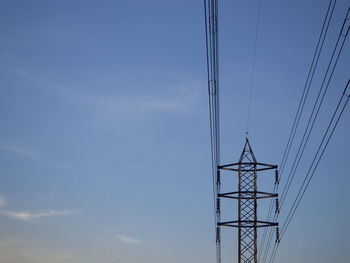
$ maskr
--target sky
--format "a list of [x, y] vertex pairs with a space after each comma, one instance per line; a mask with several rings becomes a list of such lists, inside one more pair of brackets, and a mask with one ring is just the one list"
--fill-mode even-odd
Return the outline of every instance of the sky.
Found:
[[[130, 0], [126, 1], [12, 1], [2, 0], [0, 7], [0, 262], [5, 263], [77, 263], [104, 262], [108, 263], [175, 262], [209, 263], [215, 261], [215, 241], [212, 190], [203, 2], [199, 1]], [[328, 2], [324, 0], [292, 1], [262, 0], [249, 131], [250, 141], [258, 161], [275, 164], [280, 162], [305, 81]], [[280, 246], [276, 261], [288, 263], [297, 261], [311, 263], [348, 262], [348, 243], [350, 215], [348, 189], [350, 182], [348, 168], [350, 152], [350, 111], [347, 107], [312, 182]], [[237, 161], [244, 144], [258, 5], [258, 0], [242, 1], [221, 0], [219, 4], [221, 143], [222, 164]], [[291, 191], [290, 202], [297, 190], [338, 99], [349, 77], [350, 59], [350, 43], [346, 42], [311, 140]], [[305, 113], [309, 111], [349, 4], [349, 0], [338, 0]], [[237, 262], [237, 231], [223, 228], [223, 262]], [[272, 174], [259, 180], [265, 191], [272, 187]], [[236, 217], [236, 209], [228, 202], [226, 218]], [[266, 212], [263, 204], [258, 214], [264, 219]], [[308, 115], [304, 113], [301, 124], [305, 124]], [[234, 176], [228, 179], [234, 188]]]

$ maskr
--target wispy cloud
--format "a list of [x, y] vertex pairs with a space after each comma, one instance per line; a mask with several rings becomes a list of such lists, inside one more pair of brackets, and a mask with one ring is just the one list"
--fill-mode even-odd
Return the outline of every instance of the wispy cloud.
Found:
[[32, 213], [21, 211], [22, 212], [17, 212], [6, 210], [0, 210], [0, 215], [19, 220], [28, 221], [33, 220], [31, 219], [36, 219], [44, 217], [58, 216], [69, 215], [73, 213], [72, 211], [68, 210], [59, 211], [57, 210], [51, 210], [46, 212], [38, 213]]
[[7, 205], [6, 204], [6, 199], [2, 196], [0, 194], [0, 207], [3, 206]]
[[0, 144], [0, 149], [12, 152], [18, 154], [38, 160], [39, 159], [41, 159], [41, 156], [38, 151], [30, 147], [21, 145], [14, 143], [10, 144]]
[[142, 241], [138, 239], [122, 234], [118, 234], [120, 235], [117, 235], [117, 238], [122, 242], [132, 244], [138, 244], [142, 243]]
[[[97, 111], [107, 111], [115, 114], [119, 113], [146, 112], [164, 112], [185, 111], [197, 105], [198, 101], [203, 95], [203, 84], [194, 78], [182, 72], [177, 72], [174, 77], [173, 75], [161, 78], [156, 81], [144, 77], [138, 78], [128, 78], [121, 81], [121, 83], [116, 83], [112, 81], [104, 81], [111, 78], [108, 74], [99, 77], [106, 87], [118, 85], [128, 86], [130, 90], [138, 90], [139, 85], [143, 87], [138, 93], [128, 92], [130, 93], [112, 92], [106, 94], [100, 91], [93, 91], [93, 89], [88, 89], [84, 86], [73, 86], [68, 83], [59, 83], [46, 79], [41, 76], [28, 72], [22, 69], [16, 69], [15, 72], [18, 76], [29, 82], [38, 89], [52, 92], [61, 97], [67, 100], [73, 101], [75, 103], [84, 104], [90, 109]], [[138, 71], [148, 71], [143, 68]], [[135, 73], [133, 70], [133, 77]]]
[[[72, 83], [60, 80], [50, 79], [26, 69], [16, 69], [13, 73], [27, 83], [28, 81], [28, 87], [39, 90], [44, 94], [48, 96], [54, 95], [55, 99], [59, 99], [61, 103], [67, 103], [67, 107], [74, 104], [74, 109], [80, 109], [73, 114], [80, 114], [84, 112], [79, 121], [88, 121], [89, 125], [93, 125], [99, 129], [106, 129], [111, 131], [117, 135], [123, 137], [128, 137], [141, 128], [150, 129], [154, 126], [149, 125], [149, 120], [153, 122], [160, 121], [161, 118], [167, 118], [199, 111], [206, 110], [206, 96], [205, 87], [206, 83], [198, 80], [195, 76], [189, 75], [185, 72], [179, 71], [175, 72], [162, 69], [150, 69], [146, 68], [129, 69], [125, 72], [120, 72], [118, 77], [115, 76], [115, 72], [110, 72], [95, 74], [89, 77], [91, 81], [86, 80], [81, 83]], [[154, 74], [159, 75], [156, 79], [149, 77]]]
[[159, 112], [163, 112], [184, 110], [186, 107], [186, 101], [179, 98], [159, 97], [154, 97], [145, 95], [141, 95], [133, 97], [129, 96], [119, 97], [96, 96], [96, 94], [86, 96], [86, 102], [102, 110], [109, 111], [114, 113], [119, 112], [125, 112], [129, 113], [136, 112]]
[[61, 216], [73, 214], [78, 212], [74, 211], [76, 212], [69, 210], [51, 210], [43, 212], [38, 213], [34, 213], [23, 211], [13, 211], [5, 208], [1, 208], [2, 207], [6, 206], [7, 202], [5, 198], [0, 194], [0, 210], [0, 215], [10, 218], [18, 220], [27, 221], [44, 217]]

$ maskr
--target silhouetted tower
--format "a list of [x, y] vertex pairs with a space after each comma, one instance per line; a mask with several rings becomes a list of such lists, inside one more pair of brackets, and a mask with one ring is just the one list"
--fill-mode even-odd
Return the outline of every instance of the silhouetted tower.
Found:
[[257, 200], [265, 198], [276, 198], [278, 203], [277, 194], [258, 191], [257, 182], [257, 178], [258, 172], [275, 169], [275, 183], [278, 183], [278, 174], [277, 165], [273, 165], [257, 162], [254, 154], [247, 138], [246, 142], [238, 163], [223, 165], [218, 166], [218, 178], [220, 178], [220, 171], [223, 170], [233, 171], [238, 173], [238, 191], [225, 193], [217, 193], [217, 205], [220, 210], [220, 198], [229, 198], [238, 200], [238, 220], [223, 222], [218, 222], [218, 227], [223, 226], [238, 228], [238, 263], [257, 263], [257, 229], [261, 227], [268, 227], [277, 226], [279, 223], [262, 221], [258, 219], [257, 208]]

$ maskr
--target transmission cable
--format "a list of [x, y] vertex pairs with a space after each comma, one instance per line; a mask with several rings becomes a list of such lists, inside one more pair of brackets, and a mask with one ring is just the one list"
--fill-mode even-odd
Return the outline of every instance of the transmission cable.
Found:
[[[311, 133], [323, 102], [326, 94], [328, 90], [330, 82], [332, 78], [340, 56], [347, 38], [348, 33], [350, 26], [346, 31], [345, 36], [343, 33], [346, 22], [349, 14], [350, 8], [349, 8], [345, 18], [335, 46], [334, 48], [325, 74], [315, 102], [305, 130], [295, 158], [293, 164], [291, 171], [288, 177], [287, 182], [283, 190], [281, 198], [281, 207], [282, 207], [285, 199], [289, 190], [291, 184], [294, 178], [299, 164]], [[331, 72], [324, 90], [323, 89], [325, 83], [335, 55], [336, 55], [336, 59], [331, 70]], [[341, 37], [343, 37], [340, 47], [338, 51], [337, 56], [336, 54]], [[322, 92], [322, 96], [318, 106], [317, 104], [319, 99]], [[316, 105], [318, 107], [315, 113]], [[292, 171], [294, 167], [294, 172]]]
[[249, 126], [250, 118], [252, 103], [252, 96], [255, 79], [256, 61], [257, 49], [258, 39], [259, 33], [261, 9], [261, 0], [259, 0], [258, 7], [257, 19], [256, 24], [256, 28], [254, 46], [253, 60], [252, 67], [252, 71], [250, 85], [249, 97], [248, 108], [247, 118], [246, 129], [246, 137], [248, 137]]
[[[350, 94], [346, 94], [350, 83], [350, 79], [349, 79], [343, 92], [339, 100], [335, 110], [330, 121], [322, 139], [320, 143], [313, 159], [302, 184], [290, 210], [287, 217], [284, 222], [281, 232], [281, 239], [282, 239], [290, 223], [294, 216], [296, 211], [299, 206], [302, 199], [310, 183], [321, 160], [330, 141], [347, 105], [350, 98]], [[279, 244], [279, 241], [275, 245], [274, 250], [270, 258], [270, 263], [273, 263], [276, 255]], [[340, 107], [343, 102], [343, 104], [339, 113]], [[335, 118], [336, 120], [334, 124]]]
[[[323, 23], [322, 27], [314, 53], [311, 65], [310, 66], [307, 77], [302, 94], [298, 107], [289, 136], [288, 140], [283, 156], [280, 166], [281, 168], [279, 177], [279, 181], [282, 178], [284, 167], [294, 140], [295, 134], [299, 124], [300, 118], [302, 114], [304, 107], [310, 88], [316, 68], [318, 64], [319, 59], [323, 46], [328, 30], [329, 26], [333, 13], [336, 2], [336, 0], [334, 1], [332, 9], [331, 9], [332, 1], [334, 0], [330, 0], [325, 17]], [[264, 229], [263, 234], [262, 241], [260, 244], [259, 255], [259, 259], [264, 248], [265, 244], [267, 229]], [[273, 209], [274, 200], [271, 200], [266, 221], [270, 220]], [[277, 194], [279, 184], [277, 183], [274, 187], [273, 191]], [[330, 8], [331, 12], [329, 16], [329, 14]]]
[[[281, 207], [283, 206], [284, 201], [297, 170], [299, 164], [314, 125], [318, 115], [321, 106], [327, 91], [335, 69], [345, 42], [350, 28], [350, 26], [348, 26], [347, 30], [343, 33], [349, 14], [350, 6], [347, 11], [346, 15], [334, 49], [329, 63], [320, 89], [315, 103], [306, 128], [300, 145], [296, 156], [294, 160], [293, 165], [286, 184], [282, 194]], [[341, 37], [344, 37], [337, 55], [334, 64], [327, 82], [325, 90], [323, 92], [322, 97], [317, 109], [314, 118], [313, 115], [314, 111], [321, 93], [321, 90], [324, 84], [335, 54]], [[311, 120], [312, 120], [311, 128], [310, 126]], [[310, 128], [309, 132], [308, 130], [309, 126]], [[307, 139], [304, 141], [305, 137]]]
[[220, 179], [217, 172], [220, 161], [220, 147], [219, 102], [219, 83], [218, 52], [218, 0], [204, 0], [204, 13], [205, 25], [206, 47], [207, 70], [208, 84], [209, 108], [211, 147], [212, 176], [214, 204], [214, 219], [216, 234], [216, 259], [217, 263], [221, 263], [221, 253], [220, 236], [218, 224], [220, 221], [220, 206], [217, 197], [220, 192]]

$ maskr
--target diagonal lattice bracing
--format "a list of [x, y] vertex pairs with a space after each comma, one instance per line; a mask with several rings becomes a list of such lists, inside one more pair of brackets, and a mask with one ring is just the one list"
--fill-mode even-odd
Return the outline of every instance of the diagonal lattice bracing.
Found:
[[218, 167], [219, 170], [226, 170], [236, 172], [238, 172], [238, 191], [220, 194], [217, 197], [230, 198], [238, 200], [238, 220], [234, 221], [218, 222], [218, 227], [223, 226], [238, 227], [238, 263], [257, 263], [257, 227], [275, 226], [278, 225], [277, 223], [261, 221], [258, 220], [257, 215], [257, 200], [263, 198], [268, 198], [277, 197], [277, 194], [257, 191], [257, 172], [273, 169], [277, 169], [276, 165], [265, 164], [257, 162], [255, 156], [247, 139], [238, 163], [223, 165]]

